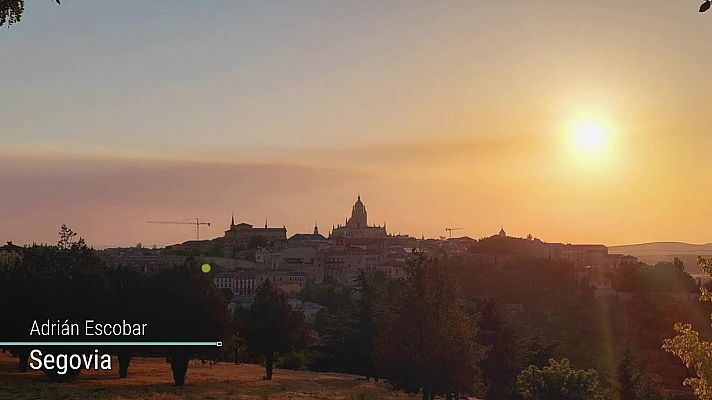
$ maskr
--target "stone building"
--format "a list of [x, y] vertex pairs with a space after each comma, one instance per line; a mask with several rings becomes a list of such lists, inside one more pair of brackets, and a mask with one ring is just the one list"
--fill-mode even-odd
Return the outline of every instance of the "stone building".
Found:
[[266, 223], [264, 227], [255, 227], [251, 224], [243, 223], [235, 224], [234, 217], [231, 220], [229, 229], [225, 231], [224, 235], [220, 240], [231, 247], [238, 248], [247, 248], [253, 240], [263, 239], [267, 246], [272, 247], [284, 245], [287, 239], [287, 232], [286, 227], [268, 227]]
[[370, 275], [375, 272], [380, 264], [380, 254], [359, 247], [351, 246], [346, 247], [340, 246], [334, 246], [334, 247], [320, 251], [315, 255], [315, 275], [317, 278], [317, 282], [323, 281], [324, 278], [329, 277], [339, 283], [346, 285], [352, 285], [359, 272], [363, 271]]

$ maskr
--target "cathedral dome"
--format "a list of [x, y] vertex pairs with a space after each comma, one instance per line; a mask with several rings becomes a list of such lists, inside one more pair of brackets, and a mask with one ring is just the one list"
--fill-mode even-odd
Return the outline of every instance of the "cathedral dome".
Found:
[[352, 209], [352, 213], [351, 218], [347, 221], [347, 225], [354, 227], [367, 227], [367, 212], [365, 207], [361, 200], [359, 195], [355, 204]]
[[362, 239], [367, 238], [372, 239], [383, 238], [387, 237], [386, 227], [385, 226], [369, 226], [368, 223], [366, 208], [359, 195], [352, 208], [351, 217], [346, 219], [344, 226], [340, 225], [332, 229], [330, 237], [349, 239]]

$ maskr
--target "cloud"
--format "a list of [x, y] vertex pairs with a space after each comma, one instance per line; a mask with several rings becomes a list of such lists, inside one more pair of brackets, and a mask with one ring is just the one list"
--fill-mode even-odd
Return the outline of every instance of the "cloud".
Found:
[[32, 159], [7, 157], [0, 160], [0, 187], [4, 188], [0, 202], [0, 236], [20, 242], [50, 242], [55, 240], [55, 233], [61, 223], [67, 223], [96, 244], [128, 243], [144, 239], [164, 243], [193, 237], [187, 229], [146, 226], [146, 219], [180, 219], [191, 217], [228, 219], [231, 212], [257, 223], [274, 210], [287, 210], [299, 214], [299, 209], [289, 207], [305, 202], [307, 198], [320, 198], [330, 190], [338, 192], [342, 182], [358, 183], [359, 178], [342, 171], [284, 164], [232, 163], [205, 163], [173, 161], [72, 159]]

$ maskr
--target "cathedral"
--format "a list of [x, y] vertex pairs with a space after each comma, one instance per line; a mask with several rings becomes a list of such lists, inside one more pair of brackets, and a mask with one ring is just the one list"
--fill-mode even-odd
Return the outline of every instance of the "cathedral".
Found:
[[361, 200], [359, 195], [352, 209], [351, 217], [346, 220], [345, 224], [334, 227], [331, 233], [331, 238], [360, 239], [366, 239], [385, 238], [387, 235], [385, 223], [383, 226], [368, 226], [367, 212], [365, 207]]

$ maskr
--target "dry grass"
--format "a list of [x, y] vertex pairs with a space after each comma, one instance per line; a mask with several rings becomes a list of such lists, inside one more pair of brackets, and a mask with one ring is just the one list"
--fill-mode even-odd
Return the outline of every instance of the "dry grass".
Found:
[[264, 370], [262, 366], [247, 364], [237, 365], [222, 363], [209, 367], [190, 365], [187, 385], [181, 388], [173, 386], [170, 366], [163, 359], [151, 358], [139, 358], [132, 360], [128, 379], [118, 379], [118, 360], [113, 360], [114, 371], [85, 371], [76, 379], [69, 383], [50, 383], [41, 372], [33, 371], [22, 374], [17, 372], [17, 360], [4, 353], [0, 353], [0, 399], [16, 399], [39, 400], [59, 399], [74, 400], [103, 399], [120, 400], [153, 399], [157, 400], [212, 399], [236, 400], [251, 399], [405, 399], [417, 398], [400, 393], [390, 391], [385, 384], [366, 380], [352, 375], [276, 370], [272, 381], [263, 381]]

